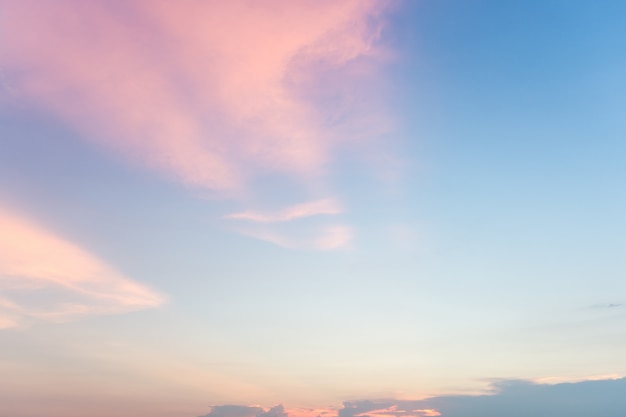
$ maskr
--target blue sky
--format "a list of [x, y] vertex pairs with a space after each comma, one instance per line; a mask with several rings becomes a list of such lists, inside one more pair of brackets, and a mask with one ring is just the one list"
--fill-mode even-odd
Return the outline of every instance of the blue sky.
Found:
[[[518, 409], [502, 392], [532, 385], [559, 404], [554, 383], [575, 382], [594, 404], [596, 386], [621, 392], [626, 342], [622, 331], [626, 305], [623, 252], [626, 246], [624, 141], [626, 4], [618, 1], [421, 1], [267, 2], [262, 7], [243, 0], [227, 5], [189, 0], [180, 4], [106, 1], [85, 4], [64, 0], [54, 6], [30, 0], [0, 3], [0, 373], [10, 376], [0, 387], [10, 397], [0, 409], [0, 416], [201, 415], [224, 403], [244, 407], [225, 417], [253, 417], [280, 403], [285, 408], [268, 412], [295, 416], [338, 415], [344, 401], [381, 402], [381, 409], [415, 402], [415, 416], [456, 416], [457, 395], [467, 396], [467, 407], [504, 398], [493, 410]], [[493, 380], [520, 381], [504, 389]], [[624, 409], [618, 401], [606, 416]], [[98, 412], [85, 404], [104, 404]]]

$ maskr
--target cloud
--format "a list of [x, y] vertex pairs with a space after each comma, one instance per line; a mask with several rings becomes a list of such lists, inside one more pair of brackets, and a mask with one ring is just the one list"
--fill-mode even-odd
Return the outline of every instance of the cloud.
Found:
[[202, 417], [287, 417], [288, 414], [285, 411], [283, 405], [278, 405], [265, 411], [262, 407], [255, 406], [229, 405], [213, 406], [210, 412]]
[[626, 378], [620, 379], [594, 380], [574, 383], [541, 384], [528, 381], [508, 380], [495, 383], [492, 387], [493, 393], [488, 395], [463, 395], [434, 397], [423, 400], [367, 400], [346, 402], [339, 412], [339, 417], [358, 417], [382, 415], [389, 416], [416, 416], [439, 415], [443, 417], [499, 417], [503, 416], [516, 417], [541, 416], [558, 417], [586, 417], [594, 415], [606, 417], [622, 417], [626, 411]]
[[285, 411], [284, 406], [282, 405], [277, 405], [277, 406], [270, 408], [268, 411], [258, 414], [257, 417], [287, 417], [288, 415]]
[[294, 205], [272, 213], [265, 213], [250, 211], [235, 213], [225, 216], [226, 219], [262, 224], [257, 227], [247, 227], [239, 228], [239, 233], [286, 248], [292, 248], [322, 250], [334, 250], [348, 247], [353, 237], [353, 231], [348, 225], [334, 225], [316, 226], [307, 228], [300, 225], [287, 225], [281, 228], [263, 226], [263, 224], [280, 223], [287, 223], [311, 217], [323, 215], [336, 215], [342, 213], [342, 208], [335, 199], [323, 199], [316, 201]]
[[255, 417], [262, 413], [263, 408], [256, 406], [228, 405], [221, 405], [219, 406], [215, 406], [211, 408], [210, 412], [202, 417]]
[[[322, 190], [332, 189], [330, 174], [339, 148], [347, 146], [368, 150], [367, 142], [389, 128], [375, 85], [380, 84], [379, 68], [386, 55], [378, 43], [385, 11], [391, 2], [382, 0], [253, 1], [247, 0], [215, 1], [188, 0], [173, 2], [166, 0], [93, 1], [69, 0], [5, 0], [3, 6], [0, 64], [3, 85], [11, 85], [12, 96], [30, 103], [56, 116], [85, 138], [133, 163], [188, 187], [224, 197], [248, 201], [246, 209], [225, 217], [263, 223], [284, 222], [311, 216], [339, 214], [341, 207]], [[273, 213], [260, 212], [256, 207], [275, 206], [269, 194], [252, 203], [248, 196], [264, 175], [281, 183], [295, 183], [312, 202], [294, 205]], [[326, 249], [345, 245], [346, 233], [335, 231], [333, 236], [290, 246]]]
[[239, 229], [239, 233], [260, 240], [265, 241], [284, 248], [295, 249], [321, 250], [323, 251], [344, 249], [349, 248], [353, 237], [353, 230], [349, 226], [341, 225], [333, 225], [320, 228], [314, 228], [305, 231], [305, 234], [300, 230], [296, 231], [292, 230], [279, 231], [263, 228], [243, 228]]
[[434, 417], [442, 415], [437, 410], [430, 408], [413, 409], [415, 408], [405, 409], [390, 401], [377, 402], [377, 401], [361, 401], [357, 402], [344, 402], [344, 408], [340, 410], [338, 416], [341, 417], [373, 417], [377, 416], [384, 417], [398, 417], [402, 416], [413, 417]]
[[284, 222], [319, 215], [329, 215], [340, 214], [342, 210], [339, 204], [333, 199], [324, 199], [316, 201], [294, 205], [274, 213], [261, 213], [253, 211], [248, 211], [230, 214], [225, 216], [226, 219], [244, 220], [263, 223]]
[[86, 251], [71, 243], [66, 241], [28, 220], [5, 209], [0, 206], [0, 286], [3, 296], [0, 300], [0, 327], [14, 327], [23, 322], [33, 319], [39, 319], [49, 321], [64, 321], [95, 314], [114, 314], [158, 306], [164, 303], [164, 298], [148, 288], [125, 277]]
[[587, 417], [591, 416], [614, 417], [623, 417], [626, 412], [626, 378], [599, 380], [594, 379], [570, 383], [550, 384], [519, 380], [504, 380], [494, 383], [491, 387], [491, 393], [484, 395], [460, 395], [440, 396], [419, 400], [373, 399], [346, 401], [341, 409], [286, 409], [280, 405], [265, 411], [261, 406], [217, 406], [212, 408], [210, 413], [201, 417], [309, 417], [333, 415], [339, 417], [526, 417], [535, 416], [558, 417]]
[[[359, 60], [376, 59], [375, 41], [380, 32], [380, 16], [386, 2], [363, 0], [290, 2], [270, 0], [259, 3], [247, 0], [220, 2], [189, 0], [174, 3], [164, 0], [126, 2], [62, 0], [52, 3], [39, 0], [9, 0], [3, 3], [3, 13], [0, 63], [23, 97], [52, 112], [91, 139], [124, 155], [130, 160], [190, 186], [223, 191], [238, 191], [259, 172], [279, 172], [302, 177], [318, 176], [326, 171], [335, 143], [342, 140], [335, 130], [346, 123], [348, 111], [339, 106], [329, 106], [313, 94], [319, 87], [317, 74], [331, 69], [339, 84], [353, 74], [346, 74], [340, 69], [362, 64]], [[338, 90], [325, 94], [337, 102], [350, 102], [355, 93]]]
[[250, 406], [238, 405], [227, 405], [213, 406], [209, 413], [199, 417], [320, 417], [322, 416], [327, 417], [336, 415], [336, 410], [326, 409], [292, 408], [287, 410], [280, 404], [268, 409], [255, 405]]

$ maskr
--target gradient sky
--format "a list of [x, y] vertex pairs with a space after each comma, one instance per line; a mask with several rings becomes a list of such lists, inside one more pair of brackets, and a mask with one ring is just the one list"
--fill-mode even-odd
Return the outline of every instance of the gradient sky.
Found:
[[131, 0], [0, 0], [0, 417], [316, 417], [483, 417], [509, 415], [587, 416], [599, 410], [609, 417], [624, 415], [626, 360], [626, 263], [626, 163], [626, 3], [621, 1], [535, 0], [262, 0]]

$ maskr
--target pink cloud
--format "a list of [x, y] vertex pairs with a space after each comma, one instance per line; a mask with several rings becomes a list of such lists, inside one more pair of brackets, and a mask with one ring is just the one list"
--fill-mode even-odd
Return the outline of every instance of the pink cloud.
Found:
[[263, 223], [282, 222], [319, 215], [329, 215], [340, 214], [342, 210], [338, 202], [333, 199], [323, 199], [316, 201], [294, 205], [274, 213], [262, 213], [254, 211], [246, 211], [237, 213], [233, 213], [225, 216], [226, 219], [244, 220]]
[[345, 249], [349, 248], [353, 237], [353, 231], [349, 226], [341, 225], [329, 226], [304, 234], [300, 231], [286, 230], [281, 231], [269, 230], [264, 228], [258, 229], [239, 229], [240, 233], [253, 238], [271, 243], [284, 248], [295, 249], [320, 250], [324, 251]]
[[[354, 402], [345, 402], [343, 410], [346, 416], [357, 417], [437, 417], [442, 415], [436, 408], [417, 408], [411, 407], [412, 404], [424, 403], [424, 400], [385, 400], [379, 401], [365, 400]], [[342, 416], [341, 410], [338, 417]], [[378, 409], [377, 406], [383, 406]], [[350, 411], [347, 413], [344, 411]]]
[[421, 409], [417, 410], [413, 410], [413, 412], [417, 413], [422, 416], [427, 417], [436, 417], [441, 416], [440, 412], [434, 409]]
[[[35, 318], [51, 321], [62, 321], [93, 314], [112, 314], [159, 306], [164, 303], [164, 298], [148, 288], [125, 277], [86, 251], [60, 238], [29, 221], [0, 207], [0, 287], [5, 295], [0, 301], [0, 327], [11, 327], [24, 320]], [[36, 302], [28, 299], [33, 293], [39, 296]]]
[[290, 408], [286, 410], [290, 417], [312, 417], [333, 416], [333, 417], [337, 415], [337, 410], [333, 408]]
[[315, 81], [320, 68], [344, 68], [365, 57], [375, 60], [377, 49], [373, 46], [381, 28], [376, 22], [386, 2], [371, 0], [264, 1], [232, 0], [227, 2], [190, 0], [175, 2], [162, 0], [100, 1], [61, 0], [53, 2], [38, 0], [8, 0], [3, 3], [3, 15], [0, 63], [8, 72], [10, 81], [25, 98], [54, 113], [88, 138], [170, 178], [190, 186], [233, 193], [245, 189], [249, 179], [260, 172], [280, 172], [306, 179], [320, 176], [327, 171], [334, 146], [343, 139], [323, 121], [329, 116], [308, 94], [320, 86]]

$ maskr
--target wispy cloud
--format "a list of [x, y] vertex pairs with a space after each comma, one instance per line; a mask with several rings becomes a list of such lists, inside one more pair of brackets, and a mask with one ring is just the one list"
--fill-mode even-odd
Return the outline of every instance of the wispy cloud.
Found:
[[323, 250], [323, 251], [343, 249], [349, 248], [354, 234], [352, 228], [342, 225], [335, 225], [315, 229], [306, 233], [298, 233], [289, 230], [283, 231], [277, 231], [264, 228], [243, 228], [239, 229], [239, 233], [286, 248], [295, 249]]
[[56, 236], [43, 228], [24, 218], [0, 207], [0, 288], [5, 296], [0, 301], [0, 327], [14, 327], [25, 320], [36, 319], [51, 321], [63, 321], [94, 314], [112, 314], [159, 306], [164, 303], [164, 298], [148, 288], [127, 278], [86, 251], [75, 245]]
[[225, 216], [226, 219], [243, 221], [247, 223], [256, 223], [261, 225], [254, 227], [239, 227], [239, 233], [261, 240], [266, 241], [285, 248], [322, 250], [324, 251], [342, 249], [349, 247], [354, 235], [352, 228], [346, 225], [332, 224], [307, 228], [301, 225], [295, 224], [284, 225], [283, 227], [272, 227], [272, 223], [293, 223], [297, 220], [323, 215], [337, 215], [342, 213], [342, 206], [334, 199], [322, 199], [316, 201], [294, 205], [275, 212], [263, 212], [249, 211], [234, 213]]
[[[404, 409], [396, 405], [390, 405], [383, 408], [379, 408], [365, 411], [350, 415], [353, 417], [372, 417], [376, 416], [381, 417], [399, 417], [403, 416], [410, 417], [436, 417], [442, 415], [436, 410], [431, 408], [415, 409]], [[343, 411], [355, 407], [351, 402], [345, 402]]]
[[435, 408], [425, 408], [424, 405], [420, 408], [419, 403], [414, 404], [410, 403], [405, 405], [403, 401], [393, 400], [363, 400], [361, 401], [350, 401], [344, 402], [343, 407], [338, 413], [338, 417], [399, 417], [403, 416], [410, 417], [436, 417], [441, 415]]
[[[310, 187], [316, 201], [287, 208], [272, 214], [253, 209], [230, 214], [226, 218], [265, 223], [282, 222], [322, 214], [337, 214], [341, 209], [336, 202], [312, 190], [332, 189], [329, 177], [337, 148], [347, 143], [364, 149], [366, 138], [386, 130], [388, 125], [378, 100], [365, 97], [378, 80], [376, 68], [386, 55], [376, 43], [381, 33], [382, 17], [391, 2], [374, 0], [264, 1], [259, 3], [246, 0], [214, 1], [185, 0], [174, 3], [164, 0], [94, 1], [60, 0], [53, 3], [39, 0], [10, 0], [4, 1], [0, 61], [6, 78], [20, 97], [57, 116], [87, 139], [165, 177], [190, 187], [229, 197], [245, 196], [261, 174]], [[334, 244], [326, 242], [308, 244], [325, 248]], [[252, 206], [273, 206], [266, 200]]]
[[52, 111], [91, 138], [122, 153], [131, 159], [186, 184], [213, 190], [233, 190], [245, 187], [246, 179], [260, 171], [275, 171], [308, 177], [321, 174], [332, 155], [333, 142], [338, 140], [327, 120], [331, 115], [306, 92], [315, 89], [316, 72], [328, 67], [338, 69], [377, 54], [374, 45], [380, 26], [376, 22], [385, 2], [361, 0], [303, 2], [265, 1], [262, 5], [248, 1], [210, 2], [190, 0], [174, 3], [167, 1], [87, 2], [66, 0], [52, 3], [35, 0], [8, 1], [3, 6], [2, 64], [25, 97]]
[[535, 384], [547, 384], [551, 385], [565, 383], [578, 383], [588, 381], [616, 380], [617, 380], [625, 377], [621, 374], [603, 374], [601, 375], [595, 375], [580, 377], [564, 377], [560, 376], [544, 377], [536, 378], [529, 381]]
[[324, 199], [316, 201], [294, 205], [273, 213], [264, 213], [253, 211], [246, 211], [237, 213], [233, 213], [225, 216], [226, 219], [244, 220], [263, 223], [284, 222], [302, 218], [320, 215], [329, 215], [340, 214], [342, 211], [341, 206], [333, 199]]

